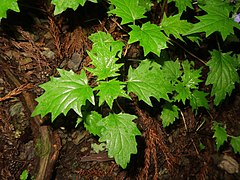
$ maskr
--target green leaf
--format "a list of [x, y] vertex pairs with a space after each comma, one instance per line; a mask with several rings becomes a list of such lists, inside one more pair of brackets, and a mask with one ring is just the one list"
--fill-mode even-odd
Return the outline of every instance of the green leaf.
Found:
[[86, 101], [89, 100], [93, 104], [95, 103], [94, 100], [93, 90], [88, 86], [88, 80], [84, 71], [80, 75], [76, 74], [72, 71], [68, 71], [57, 69], [61, 77], [57, 78], [51, 77], [50, 81], [39, 86], [45, 90], [44, 94], [35, 100], [39, 103], [32, 114], [34, 116], [40, 114], [42, 117], [49, 113], [52, 113], [52, 121], [59, 115], [62, 113], [66, 115], [69, 110], [72, 109], [80, 116], [82, 116], [81, 107], [86, 104]]
[[240, 155], [240, 136], [236, 137], [231, 137], [231, 142], [230, 142], [233, 148], [234, 152], [235, 153], [239, 153]]
[[99, 126], [100, 125], [104, 127], [101, 132], [101, 135], [99, 141], [102, 142], [106, 142], [106, 147], [108, 150], [108, 155], [111, 159], [113, 156], [117, 164], [119, 164], [122, 168], [126, 168], [127, 164], [130, 160], [130, 155], [132, 154], [136, 154], [137, 152], [137, 145], [135, 137], [136, 136], [141, 134], [137, 127], [136, 126], [132, 121], [133, 119], [138, 118], [137, 117], [133, 115], [125, 114], [119, 113], [121, 114], [109, 114], [109, 116], [105, 117], [103, 121], [99, 122]]
[[28, 178], [28, 172], [29, 171], [25, 170], [21, 173], [20, 178], [20, 180], [27, 180]]
[[204, 6], [201, 8], [209, 14], [207, 14], [202, 16], [198, 16], [198, 20], [199, 18], [200, 22], [196, 23], [192, 29], [184, 35], [190, 34], [204, 32], [206, 33], [206, 37], [207, 37], [211, 34], [217, 31], [220, 32], [223, 38], [224, 41], [228, 35], [234, 33], [233, 28], [233, 27], [240, 28], [237, 22], [236, 22], [231, 18], [229, 16], [229, 8], [227, 8], [224, 6], [221, 7], [221, 9], [217, 6]]
[[185, 20], [180, 20], [181, 14], [178, 14], [174, 16], [171, 16], [167, 18], [165, 13], [162, 21], [160, 27], [167, 35], [168, 37], [171, 34], [176, 38], [182, 39], [181, 35], [186, 33], [194, 26], [190, 23], [189, 23]]
[[208, 100], [205, 98], [207, 95], [208, 94], [202, 91], [194, 90], [190, 97], [190, 104], [193, 110], [197, 110], [199, 107], [203, 107], [207, 109], [209, 109]]
[[112, 4], [117, 8], [110, 11], [108, 13], [115, 14], [123, 19], [122, 20], [121, 25], [126, 24], [132, 22], [133, 22], [138, 19], [145, 18], [145, 16], [143, 15], [145, 12], [145, 8], [139, 5], [137, 0], [130, 0], [132, 1], [126, 0], [111, 0], [111, 4]]
[[175, 89], [178, 94], [173, 98], [178, 101], [179, 101], [183, 100], [181, 101], [185, 104], [186, 99], [188, 99], [190, 98], [192, 93], [191, 92], [192, 89], [198, 89], [198, 86], [200, 82], [203, 82], [199, 79], [201, 76], [201, 69], [196, 70], [192, 68], [191, 67], [191, 63], [190, 63], [187, 61], [183, 61], [182, 64], [183, 70], [184, 72], [182, 76], [181, 77], [181, 81], [177, 81], [179, 82], [175, 85]]
[[109, 77], [115, 77], [119, 75], [119, 73], [116, 73], [123, 64], [116, 64], [116, 62], [118, 59], [119, 58], [115, 58], [116, 54], [116, 52], [110, 50], [108, 46], [106, 45], [104, 46], [102, 46], [98, 47], [98, 52], [91, 52], [87, 51], [88, 53], [88, 54], [92, 60], [91, 64], [95, 66], [95, 68], [89, 68], [85, 67], [89, 72], [93, 73], [93, 75], [98, 77], [98, 80], [104, 80]]
[[99, 97], [99, 102], [100, 106], [105, 100], [109, 107], [112, 107], [114, 99], [115, 99], [120, 96], [127, 98], [130, 98], [123, 89], [126, 85], [126, 84], [117, 80], [113, 79], [114, 80], [103, 82], [105, 81], [100, 81], [100, 83], [96, 88], [95, 86], [94, 90], [99, 90], [98, 94], [97, 94]]
[[216, 139], [217, 150], [219, 150], [220, 146], [224, 145], [223, 144], [227, 139], [227, 133], [225, 129], [226, 128], [221, 127], [221, 125], [219, 123], [215, 122], [214, 121], [213, 127], [214, 133], [213, 137], [217, 138]]
[[167, 94], [172, 92], [172, 86], [170, 82], [171, 81], [166, 80], [163, 71], [159, 68], [162, 67], [158, 64], [154, 62], [152, 62], [148, 60], [143, 60], [145, 61], [141, 61], [140, 65], [135, 69], [129, 68], [128, 76], [127, 87], [129, 93], [132, 92], [136, 94], [138, 96], [139, 100], [142, 100], [151, 106], [150, 96], [151, 97], [155, 97], [158, 101], [161, 98], [166, 99], [164, 100], [170, 101], [168, 96], [169, 95]]
[[167, 43], [168, 38], [160, 31], [160, 27], [154, 24], [150, 24], [150, 22], [146, 22], [148, 23], [143, 24], [141, 28], [138, 26], [134, 25], [130, 25], [130, 26], [132, 29], [133, 30], [129, 33], [130, 37], [129, 41], [127, 42], [130, 44], [135, 42], [140, 41], [140, 45], [143, 47], [144, 51], [144, 56], [145, 56], [150, 52], [152, 52], [159, 56], [160, 56], [160, 52], [162, 48], [163, 49], [167, 48], [166, 41]]
[[119, 52], [121, 55], [122, 51], [122, 47], [124, 46], [124, 43], [120, 41], [115, 41], [111, 35], [107, 33], [100, 31], [96, 33], [95, 33], [88, 37], [93, 43], [92, 49], [91, 52], [96, 52], [97, 54], [100, 50], [101, 52], [103, 48], [106, 48], [116, 54]]
[[[84, 6], [85, 2], [88, 1], [88, 0], [73, 0], [69, 1], [65, 0], [52, 0], [52, 2], [51, 3], [55, 5], [54, 15], [57, 15], [61, 13], [67, 9], [68, 8], [73, 8], [71, 9], [76, 10], [78, 8], [79, 4], [82, 6]], [[89, 1], [97, 3], [97, 0], [90, 0]]]
[[180, 65], [179, 61], [176, 60], [175, 62], [173, 61], [166, 61], [164, 62], [163, 67], [162, 69], [166, 79], [172, 81], [174, 85], [175, 83], [176, 82], [177, 82], [179, 77], [183, 74], [182, 73], [180, 69], [181, 68]]
[[150, 11], [152, 6], [153, 6], [153, 2], [152, 4], [151, 0], [139, 0], [139, 5], [145, 8], [146, 11]]
[[192, 0], [170, 0], [168, 1], [169, 3], [173, 1], [175, 2], [175, 6], [178, 8], [179, 14], [183, 14], [181, 13], [186, 10], [187, 6], [188, 7], [192, 8], [192, 2], [191, 4]]
[[8, 9], [10, 9], [17, 12], [21, 12], [20, 11], [18, 7], [17, 0], [1, 0], [0, 15], [0, 21], [2, 17], [3, 18], [6, 18], [7, 16], [6, 12], [7, 12]]
[[92, 148], [94, 152], [99, 153], [100, 151], [104, 151], [106, 146], [106, 144], [105, 143], [101, 143], [99, 144], [93, 143], [92, 145], [91, 143], [91, 148]]
[[161, 117], [163, 126], [164, 128], [168, 126], [173, 123], [176, 119], [176, 118], [180, 118], [179, 117], [178, 113], [179, 109], [176, 105], [172, 105], [171, 103], [166, 103], [168, 104], [165, 104], [161, 113]]
[[212, 84], [213, 85], [211, 93], [212, 96], [215, 96], [214, 103], [216, 105], [217, 105], [226, 97], [226, 93], [230, 95], [232, 91], [235, 87], [234, 84], [239, 81], [239, 78], [236, 67], [234, 67], [234, 63], [235, 59], [229, 55], [231, 54], [229, 53], [222, 53], [218, 51], [214, 50], [211, 53], [212, 57], [210, 61], [206, 64], [209, 66], [210, 70], [206, 81], [206, 85]]
[[99, 136], [101, 135], [101, 131], [104, 127], [100, 125], [98, 125], [99, 122], [103, 120], [102, 115], [97, 113], [98, 112], [92, 111], [91, 114], [88, 114], [85, 119], [84, 126], [88, 131], [94, 135], [98, 135]]

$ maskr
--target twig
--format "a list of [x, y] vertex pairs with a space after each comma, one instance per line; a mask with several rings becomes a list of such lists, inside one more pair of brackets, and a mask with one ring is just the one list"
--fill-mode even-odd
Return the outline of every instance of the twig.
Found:
[[186, 126], [186, 121], [184, 115], [180, 109], [181, 116], [182, 116], [185, 128], [186, 131], [188, 131], [187, 124]]

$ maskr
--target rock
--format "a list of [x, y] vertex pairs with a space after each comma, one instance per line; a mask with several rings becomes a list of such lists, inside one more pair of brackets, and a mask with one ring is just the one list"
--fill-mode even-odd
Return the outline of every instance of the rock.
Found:
[[82, 58], [80, 54], [78, 53], [73, 53], [72, 57], [68, 62], [67, 64], [68, 68], [72, 69], [73, 71], [77, 71], [82, 61]]
[[218, 168], [219, 167], [224, 170], [228, 172], [230, 174], [238, 173], [239, 171], [239, 165], [237, 161], [230, 156], [229, 156], [225, 154], [223, 157], [222, 161], [218, 164]]

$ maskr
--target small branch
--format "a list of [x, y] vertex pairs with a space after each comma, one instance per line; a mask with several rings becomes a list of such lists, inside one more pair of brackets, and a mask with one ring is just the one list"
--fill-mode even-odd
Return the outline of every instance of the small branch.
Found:
[[207, 64], [201, 59], [191, 52], [189, 51], [181, 45], [174, 40], [170, 39], [170, 41], [171, 41], [180, 47], [186, 52], [190, 55], [195, 58], [201, 62], [205, 65]]

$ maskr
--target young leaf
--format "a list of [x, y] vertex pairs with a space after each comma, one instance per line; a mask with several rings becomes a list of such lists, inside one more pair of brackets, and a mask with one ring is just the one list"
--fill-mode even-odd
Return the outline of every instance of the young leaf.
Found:
[[129, 68], [127, 86], [128, 92], [132, 92], [136, 94], [138, 96], [139, 100], [142, 100], [151, 106], [150, 96], [154, 97], [159, 100], [161, 98], [166, 99], [164, 100], [170, 101], [168, 96], [169, 95], [167, 94], [172, 92], [172, 87], [171, 82], [165, 79], [165, 75], [161, 69], [160, 70], [160, 65], [154, 62], [152, 62], [148, 60], [143, 60], [145, 61], [141, 61], [140, 65], [135, 69]]
[[97, 113], [98, 112], [92, 111], [91, 114], [88, 114], [85, 119], [84, 126], [88, 131], [94, 135], [96, 135], [100, 136], [101, 135], [101, 131], [103, 127], [104, 128], [103, 126], [97, 124], [99, 123], [99, 122], [103, 120], [102, 115]]
[[214, 50], [211, 52], [212, 58], [207, 64], [209, 66], [210, 70], [206, 81], [206, 85], [213, 84], [212, 90], [211, 93], [212, 96], [215, 96], [214, 103], [216, 105], [218, 105], [221, 101], [221, 100], [225, 99], [227, 93], [228, 94], [230, 95], [232, 91], [235, 87], [234, 84], [239, 81], [239, 78], [236, 67], [234, 67], [234, 63], [235, 59], [229, 55], [231, 54], [229, 53], [222, 53], [218, 51]]
[[192, 93], [191, 92], [192, 89], [198, 89], [198, 86], [201, 81], [199, 78], [201, 77], [201, 69], [196, 70], [191, 68], [191, 64], [187, 61], [183, 61], [182, 64], [184, 73], [181, 78], [182, 81], [180, 81], [175, 85], [176, 91], [178, 94], [173, 98], [178, 101], [183, 100], [181, 101], [185, 104], [186, 99], [188, 99], [190, 98]]
[[193, 110], [197, 110], [199, 107], [203, 107], [207, 109], [209, 109], [209, 107], [207, 99], [205, 98], [207, 95], [208, 94], [202, 91], [194, 90], [190, 97], [190, 104]]
[[125, 83], [121, 82], [117, 80], [114, 79], [110, 81], [100, 81], [100, 83], [96, 88], [95, 86], [94, 90], [99, 90], [98, 94], [97, 94], [99, 97], [99, 102], [100, 106], [105, 100], [109, 107], [113, 107], [112, 106], [114, 99], [115, 99], [120, 96], [124, 97], [129, 98], [129, 97], [123, 89], [125, 87]]
[[213, 137], [217, 138], [216, 139], [217, 150], [219, 150], [220, 146], [224, 145], [223, 144], [227, 139], [227, 133], [225, 129], [226, 128], [221, 127], [221, 125], [219, 123], [215, 122], [214, 121], [213, 127], [214, 133]]
[[118, 59], [119, 58], [115, 58], [116, 54], [116, 51], [111, 51], [111, 50], [107, 45], [103, 45], [98, 47], [98, 52], [91, 52], [87, 51], [88, 53], [88, 54], [92, 60], [91, 64], [92, 64], [96, 67], [94, 68], [89, 68], [85, 67], [86, 69], [94, 75], [98, 77], [98, 80], [104, 80], [109, 77], [114, 77], [119, 75], [120, 74], [116, 73], [123, 64], [116, 64], [116, 62]]
[[111, 114], [108, 116], [104, 118], [104, 120], [99, 122], [98, 125], [100, 125], [104, 127], [101, 132], [101, 135], [99, 141], [102, 142], [106, 142], [106, 147], [108, 150], [108, 156], [110, 157], [114, 157], [115, 160], [117, 164], [119, 164], [122, 168], [126, 168], [127, 164], [130, 160], [130, 155], [133, 154], [137, 154], [137, 150], [136, 145], [137, 147], [135, 136], [140, 135], [142, 135], [136, 126], [132, 121], [133, 119], [137, 118], [136, 116], [128, 114], [124, 114], [120, 113], [121, 114]]
[[167, 103], [163, 108], [162, 113], [161, 111], [161, 115], [162, 123], [164, 128], [168, 126], [173, 123], [176, 119], [176, 118], [180, 118], [179, 117], [178, 113], [179, 109], [176, 105], [172, 105], [171, 103]]
[[186, 10], [187, 6], [191, 8], [192, 8], [192, 2], [191, 4], [192, 0], [170, 0], [167, 2], [171, 3], [170, 2], [174, 1], [177, 8], [178, 8], [179, 14], [182, 14], [183, 11]]
[[160, 27], [167, 35], [168, 37], [171, 34], [176, 38], [182, 39], [181, 35], [186, 33], [194, 26], [190, 23], [189, 23], [185, 20], [180, 20], [181, 14], [176, 14], [178, 15], [171, 16], [167, 18], [165, 13], [162, 21]]
[[0, 21], [1, 19], [2, 18], [6, 18], [7, 15], [6, 14], [7, 10], [10, 9], [17, 12], [21, 12], [20, 11], [18, 7], [17, 0], [1, 0], [0, 15]]
[[[85, 6], [84, 5], [87, 0], [73, 0], [69, 1], [65, 0], [52, 0], [52, 2], [51, 3], [55, 5], [54, 15], [57, 15], [61, 13], [67, 9], [68, 8], [73, 8], [71, 9], [76, 10], [78, 7], [80, 3], [81, 6]], [[97, 0], [89, 0], [89, 1], [97, 3]]]
[[208, 37], [211, 34], [217, 31], [220, 32], [223, 38], [224, 41], [228, 35], [234, 33], [233, 28], [234, 27], [239, 28], [240, 30], [240, 27], [237, 22], [236, 22], [231, 18], [229, 18], [229, 8], [227, 8], [224, 6], [221, 7], [221, 9], [217, 6], [202, 6], [201, 8], [208, 13], [208, 14], [201, 16], [200, 16], [197, 18], [201, 21], [197, 23], [196, 23], [192, 29], [184, 35], [202, 32], [206, 32], [206, 36]]
[[65, 116], [69, 110], [72, 109], [80, 116], [82, 116], [81, 109], [82, 106], [85, 105], [88, 99], [94, 105], [94, 97], [92, 88], [88, 84], [88, 80], [84, 71], [80, 75], [76, 74], [72, 71], [68, 71], [57, 69], [61, 77], [57, 78], [53, 78], [51, 77], [50, 81], [39, 86], [45, 90], [44, 94], [35, 100], [39, 103], [32, 114], [34, 116], [40, 114], [42, 117], [49, 113], [52, 113], [52, 122], [59, 114], [63, 113]]
[[235, 153], [239, 153], [240, 155], [240, 136], [236, 137], [231, 137], [231, 142], [230, 142], [233, 148], [234, 152]]
[[141, 28], [138, 26], [134, 25], [130, 25], [130, 26], [132, 29], [133, 30], [129, 33], [130, 37], [129, 41], [127, 42], [130, 44], [135, 42], [140, 41], [140, 45], [143, 46], [144, 52], [144, 56], [145, 56], [150, 52], [152, 52], [159, 56], [160, 56], [160, 53], [161, 49], [167, 48], [166, 41], [167, 43], [168, 38], [160, 31], [160, 27], [154, 24], [150, 24], [150, 22], [146, 22], [148, 23], [143, 24]]
[[117, 8], [110, 11], [108, 12], [114, 14], [115, 14], [123, 19], [122, 20], [121, 25], [126, 24], [132, 22], [133, 22], [137, 19], [145, 18], [145, 16], [143, 15], [145, 12], [145, 8], [141, 6], [139, 6], [138, 1], [139, 0], [130, 0], [132, 1], [126, 0], [111, 0], [111, 4], [112, 4]]

